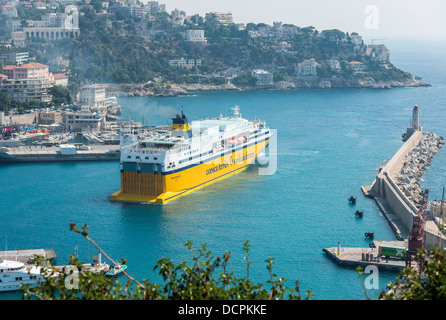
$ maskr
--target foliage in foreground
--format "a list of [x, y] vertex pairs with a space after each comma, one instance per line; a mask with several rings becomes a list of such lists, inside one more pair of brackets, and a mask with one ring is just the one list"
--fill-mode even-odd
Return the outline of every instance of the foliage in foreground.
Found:
[[[44, 278], [38, 287], [31, 289], [25, 285], [23, 299], [52, 300], [168, 300], [248, 300], [286, 299], [293, 300], [310, 299], [313, 295], [309, 290], [303, 298], [301, 294], [298, 281], [296, 281], [294, 289], [287, 288], [285, 284], [286, 280], [273, 273], [272, 266], [275, 261], [271, 258], [265, 260], [270, 279], [264, 283], [253, 283], [249, 276], [249, 269], [251, 262], [249, 258], [249, 243], [245, 241], [243, 249], [246, 253], [246, 277], [237, 277], [230, 262], [230, 251], [221, 256], [213, 257], [204, 244], [196, 251], [190, 241], [185, 244], [192, 253], [192, 266], [184, 262], [175, 265], [170, 258], [163, 258], [157, 261], [154, 270], [158, 270], [164, 281], [163, 286], [146, 280], [140, 282], [130, 276], [124, 271], [128, 279], [126, 283], [116, 282], [112, 279], [84, 270], [81, 264], [74, 255], [70, 256], [69, 264], [77, 268], [78, 273], [57, 271], [50, 267], [44, 268], [42, 272], [49, 272], [52, 276]], [[95, 242], [91, 240], [87, 231], [88, 227], [77, 228], [75, 224], [71, 223], [70, 230], [79, 233], [96, 246], [101, 253], [109, 260], [116, 265]], [[43, 259], [37, 257], [37, 264], [42, 265]]]
[[[170, 258], [163, 258], [157, 261], [154, 269], [160, 274], [164, 281], [163, 285], [152, 283], [146, 280], [140, 282], [123, 272], [128, 279], [126, 283], [116, 282], [112, 279], [84, 270], [75, 255], [70, 256], [70, 265], [74, 266], [78, 273], [58, 271], [51, 267], [43, 268], [42, 273], [49, 273], [53, 277], [47, 277], [35, 288], [31, 289], [27, 286], [23, 286], [24, 292], [23, 299], [52, 300], [264, 300], [271, 299], [308, 300], [314, 296], [309, 289], [303, 297], [300, 291], [299, 282], [295, 281], [295, 288], [291, 289], [285, 286], [286, 279], [280, 278], [271, 270], [275, 260], [271, 258], [266, 259], [269, 280], [264, 283], [253, 283], [250, 279], [249, 243], [245, 241], [244, 246], [246, 266], [246, 277], [237, 277], [230, 262], [231, 253], [227, 252], [221, 256], [213, 257], [205, 245], [195, 251], [191, 242], [187, 242], [186, 246], [192, 254], [192, 266], [185, 262], [174, 264]], [[382, 300], [446, 300], [446, 251], [435, 247], [429, 252], [423, 250], [419, 251], [416, 261], [424, 261], [422, 274], [411, 268], [407, 268], [402, 272], [399, 280], [390, 283], [387, 291], [382, 291], [378, 298]], [[87, 232], [87, 225], [79, 229], [72, 222], [69, 229], [80, 234], [93, 244], [112, 264], [117, 265], [89, 236]], [[43, 265], [48, 261], [36, 256], [37, 265]], [[358, 269], [359, 276], [362, 277], [362, 270]], [[120, 263], [127, 263], [123, 259]]]
[[421, 250], [418, 254], [417, 260], [420, 261], [420, 259], [425, 261], [422, 274], [411, 268], [406, 268], [402, 273], [401, 279], [391, 283], [389, 286], [389, 291], [381, 293], [379, 298], [385, 300], [446, 300], [446, 251], [435, 246], [429, 254], [426, 250]]

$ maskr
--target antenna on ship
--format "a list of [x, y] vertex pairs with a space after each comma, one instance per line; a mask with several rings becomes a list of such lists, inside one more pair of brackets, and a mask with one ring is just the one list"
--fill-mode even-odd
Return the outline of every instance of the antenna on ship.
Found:
[[240, 118], [241, 116], [241, 114], [239, 110], [239, 106], [237, 105], [236, 105], [232, 108], [230, 108], [234, 111], [233, 112], [235, 118]]

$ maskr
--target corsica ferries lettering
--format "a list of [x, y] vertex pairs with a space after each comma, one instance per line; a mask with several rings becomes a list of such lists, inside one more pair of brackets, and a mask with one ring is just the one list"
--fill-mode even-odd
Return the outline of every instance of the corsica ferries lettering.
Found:
[[206, 171], [206, 175], [208, 175], [216, 172], [225, 168], [229, 166], [229, 164], [220, 164], [211, 168]]
[[[249, 153], [249, 154], [241, 156], [241, 155], [232, 161], [232, 155], [229, 162], [232, 164], [237, 164], [253, 157], [254, 157], [254, 153]], [[215, 166], [211, 168], [206, 171], [206, 175], [208, 175], [219, 171], [226, 168], [230, 165], [226, 163], [223, 164], [220, 164]]]

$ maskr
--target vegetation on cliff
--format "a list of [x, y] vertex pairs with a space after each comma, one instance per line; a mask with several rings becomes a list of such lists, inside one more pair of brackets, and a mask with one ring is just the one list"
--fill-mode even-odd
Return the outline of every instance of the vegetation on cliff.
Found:
[[[37, 40], [29, 43], [26, 49], [42, 63], [54, 64], [58, 56], [69, 61], [70, 90], [75, 91], [81, 83], [92, 82], [137, 83], [155, 83], [161, 79], [165, 82], [182, 83], [220, 84], [224, 81], [213, 75], [232, 69], [236, 78], [234, 83], [253, 84], [252, 76], [247, 75], [251, 70], [259, 68], [269, 70], [273, 73], [276, 81], [288, 76], [295, 76], [297, 64], [312, 57], [318, 61], [318, 76], [322, 78], [339, 77], [350, 79], [370, 78], [376, 81], [406, 81], [411, 79], [411, 75], [398, 69], [388, 62], [384, 63], [367, 53], [367, 45], [352, 41], [352, 36], [339, 30], [324, 30], [320, 32], [313, 27], [297, 27], [289, 24], [283, 27], [293, 27], [294, 33], [281, 37], [252, 36], [252, 32], [258, 32], [267, 25], [250, 23], [242, 30], [235, 24], [226, 25], [196, 15], [180, 26], [172, 26], [167, 13], [157, 13], [155, 21], [148, 22], [134, 17], [125, 18], [121, 15], [97, 15], [95, 10], [83, 8], [79, 23], [81, 34], [78, 39], [67, 39], [55, 42], [44, 42]], [[207, 44], [202, 45], [184, 41], [185, 30], [204, 30]], [[172, 68], [168, 61], [181, 58], [201, 60], [201, 64], [190, 68]], [[363, 62], [367, 67], [367, 73], [357, 73], [347, 64], [352, 61]], [[342, 70], [334, 71], [325, 62], [330, 59], [338, 59]], [[138, 36], [137, 28], [154, 31], [150, 37]]]

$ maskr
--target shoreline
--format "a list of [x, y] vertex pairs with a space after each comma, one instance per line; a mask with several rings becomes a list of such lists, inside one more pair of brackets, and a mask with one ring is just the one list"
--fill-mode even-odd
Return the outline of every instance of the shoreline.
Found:
[[194, 92], [217, 91], [246, 91], [269, 90], [288, 90], [311, 89], [383, 89], [402, 88], [425, 87], [431, 87], [431, 84], [413, 78], [407, 81], [394, 81], [378, 82], [368, 79], [321, 78], [317, 77], [294, 77], [291, 79], [277, 82], [270, 86], [239, 86], [229, 83], [219, 85], [201, 84], [197, 83], [189, 84], [180, 84], [170, 83], [162, 87], [158, 86], [147, 87], [143, 84], [105, 84], [108, 90], [112, 92], [119, 97], [167, 97], [186, 96], [190, 95]]

